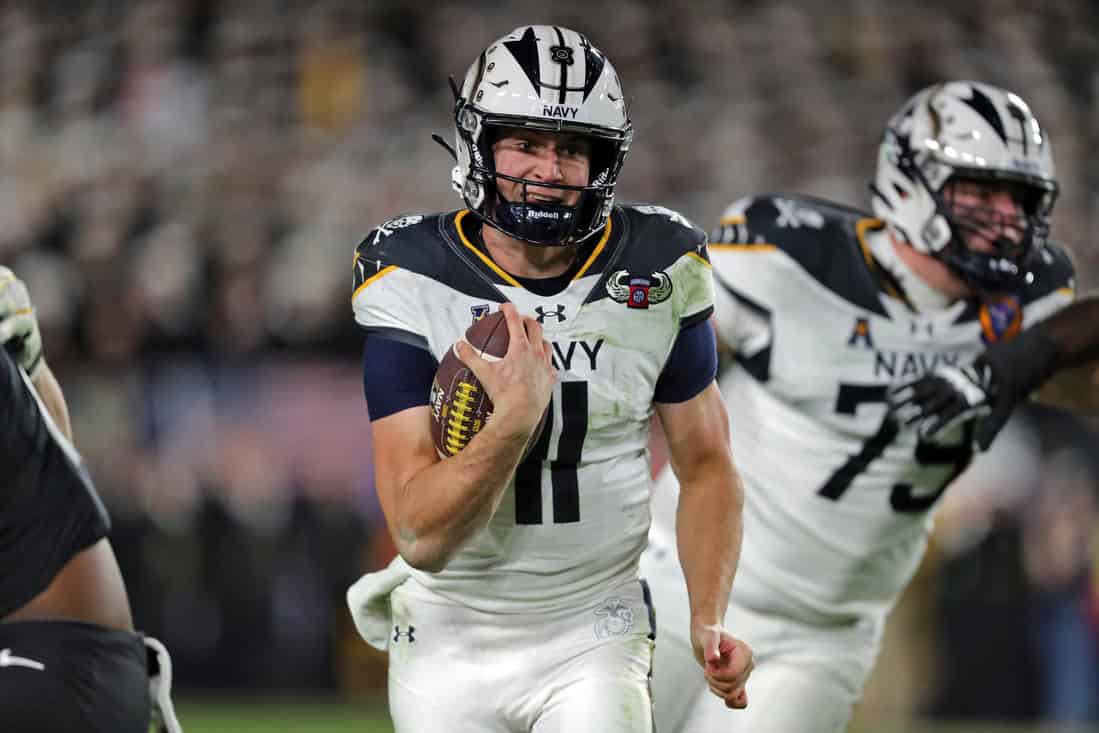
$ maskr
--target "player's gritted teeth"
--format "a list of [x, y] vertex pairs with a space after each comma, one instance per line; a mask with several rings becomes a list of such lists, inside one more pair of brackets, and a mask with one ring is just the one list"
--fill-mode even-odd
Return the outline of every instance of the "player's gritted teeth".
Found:
[[529, 203], [539, 203], [560, 204], [564, 203], [564, 198], [534, 193], [527, 193], [525, 200]]

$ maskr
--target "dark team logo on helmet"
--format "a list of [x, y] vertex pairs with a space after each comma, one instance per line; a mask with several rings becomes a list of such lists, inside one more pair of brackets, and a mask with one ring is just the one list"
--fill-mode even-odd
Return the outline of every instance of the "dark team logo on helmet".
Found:
[[566, 46], [552, 46], [550, 49], [551, 57], [554, 61], [562, 64], [571, 65], [574, 63], [573, 54], [573, 48]]
[[625, 270], [619, 270], [609, 276], [606, 283], [606, 290], [613, 301], [626, 304], [628, 308], [643, 309], [664, 302], [670, 297], [673, 289], [672, 280], [667, 273], [659, 271], [646, 275], [634, 275]]

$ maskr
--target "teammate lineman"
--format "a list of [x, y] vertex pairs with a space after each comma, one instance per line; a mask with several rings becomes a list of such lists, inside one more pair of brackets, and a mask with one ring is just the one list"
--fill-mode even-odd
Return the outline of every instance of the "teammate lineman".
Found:
[[[991, 388], [964, 401], [943, 375], [968, 365], [987, 346], [994, 354], [1024, 329], [1067, 305], [1073, 297], [1073, 267], [1062, 248], [1047, 241], [1048, 220], [1057, 191], [1049, 140], [1028, 106], [1016, 95], [991, 85], [959, 81], [928, 87], [906, 102], [885, 129], [872, 190], [875, 215], [804, 196], [759, 196], [737, 201], [727, 210], [711, 240], [716, 286], [715, 322], [720, 341], [735, 354], [735, 366], [719, 380], [726, 401], [736, 408], [730, 428], [746, 490], [745, 531], [740, 567], [725, 621], [754, 647], [757, 667], [748, 686], [753, 706], [745, 715], [731, 716], [682, 675], [692, 656], [681, 630], [686, 607], [675, 567], [675, 549], [658, 509], [642, 566], [661, 614], [653, 685], [659, 731], [836, 732], [845, 728], [878, 652], [885, 617], [916, 569], [926, 546], [931, 509], [952, 480], [970, 461], [979, 406], [987, 407]], [[896, 387], [895, 401], [901, 416], [921, 430], [903, 428], [887, 402]], [[667, 473], [656, 488], [674, 495], [675, 478]]]

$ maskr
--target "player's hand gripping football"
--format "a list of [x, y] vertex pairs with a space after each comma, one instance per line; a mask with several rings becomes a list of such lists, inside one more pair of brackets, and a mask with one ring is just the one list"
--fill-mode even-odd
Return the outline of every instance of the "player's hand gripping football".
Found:
[[504, 315], [509, 336], [509, 342], [506, 354], [499, 360], [486, 360], [462, 339], [456, 343], [457, 356], [474, 374], [484, 387], [493, 404], [492, 421], [526, 438], [535, 431], [549, 403], [557, 376], [551, 362], [552, 348], [544, 338], [542, 326], [533, 318], [520, 316], [512, 303], [503, 303], [499, 309]]
[[24, 283], [7, 267], [0, 266], [0, 341], [16, 359], [32, 380], [44, 363], [42, 357], [42, 342], [36, 315]]
[[753, 653], [748, 644], [734, 637], [722, 625], [700, 625], [692, 628], [692, 641], [696, 656], [702, 663], [705, 677], [711, 691], [725, 702], [726, 707], [734, 709], [747, 708], [748, 700], [745, 684], [754, 667]]

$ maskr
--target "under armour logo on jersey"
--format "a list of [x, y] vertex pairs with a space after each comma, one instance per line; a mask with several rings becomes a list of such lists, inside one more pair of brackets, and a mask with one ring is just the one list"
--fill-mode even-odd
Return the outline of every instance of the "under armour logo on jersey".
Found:
[[472, 321], [475, 323], [485, 317], [490, 311], [490, 304], [479, 304], [471, 306]]
[[415, 639], [414, 635], [415, 631], [415, 627], [410, 624], [404, 632], [399, 625], [395, 625], [394, 628], [393, 643], [399, 643], [402, 638], [406, 638], [409, 643], [414, 643]]
[[567, 319], [564, 313], [565, 309], [565, 304], [557, 304], [554, 311], [547, 311], [541, 306], [536, 306], [534, 309], [537, 315], [537, 321], [540, 323], [544, 323], [547, 317], [555, 317], [558, 323], [562, 322]]
[[851, 347], [860, 345], [871, 349], [875, 348], [870, 331], [869, 320], [865, 317], [857, 317], [854, 328], [848, 341], [848, 346]]
[[594, 626], [595, 636], [600, 639], [623, 635], [629, 632], [634, 624], [634, 612], [625, 601], [617, 598], [610, 598], [594, 610], [597, 620]]
[[32, 659], [13, 655], [10, 648], [0, 649], [0, 667], [22, 667], [39, 671], [45, 671], [45, 664]]
[[619, 270], [610, 275], [606, 283], [606, 288], [609, 295], [614, 301], [627, 304], [628, 308], [646, 309], [652, 305], [656, 305], [667, 300], [671, 295], [673, 288], [671, 277], [662, 271], [654, 272], [649, 275], [631, 275], [627, 270]]
[[910, 322], [910, 334], [914, 336], [918, 336], [922, 327], [927, 338], [932, 338], [934, 334], [934, 324], [930, 321], [918, 321], [914, 320]]
[[776, 223], [778, 227], [796, 229], [805, 226], [815, 229], [821, 229], [824, 224], [824, 219], [821, 213], [815, 210], [807, 208], [799, 208], [796, 201], [774, 197], [773, 202], [778, 212]]

